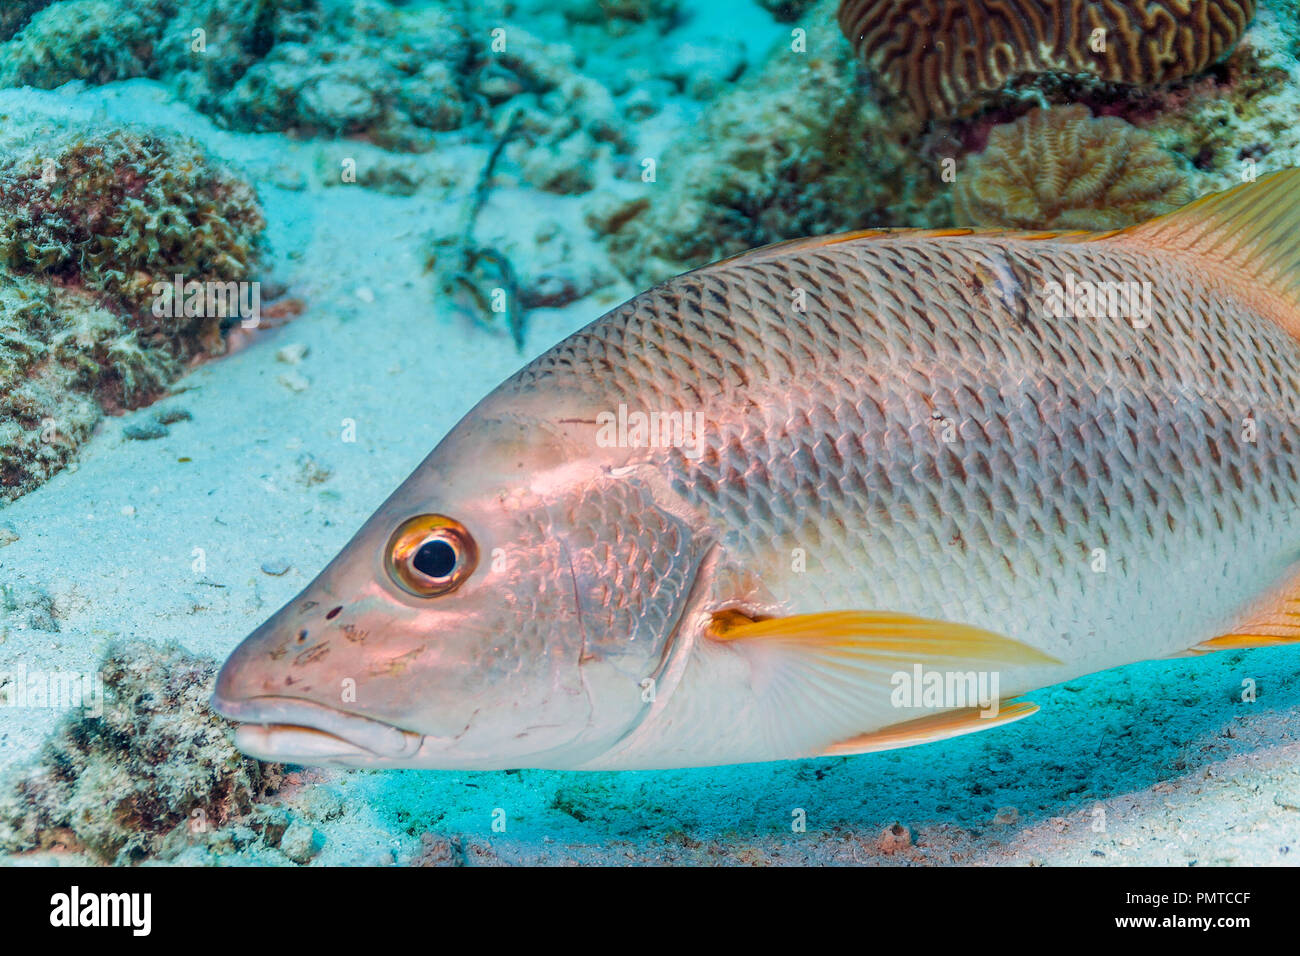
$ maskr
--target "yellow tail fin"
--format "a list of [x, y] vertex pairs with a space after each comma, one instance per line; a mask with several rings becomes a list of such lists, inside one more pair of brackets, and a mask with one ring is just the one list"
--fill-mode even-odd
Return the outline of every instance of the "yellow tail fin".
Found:
[[1114, 241], [1132, 241], [1150, 247], [1191, 254], [1225, 266], [1242, 285], [1264, 288], [1283, 300], [1294, 316], [1288, 326], [1293, 333], [1300, 331], [1300, 168], [1292, 168], [1228, 191], [1204, 197], [1168, 215], [1121, 231]]

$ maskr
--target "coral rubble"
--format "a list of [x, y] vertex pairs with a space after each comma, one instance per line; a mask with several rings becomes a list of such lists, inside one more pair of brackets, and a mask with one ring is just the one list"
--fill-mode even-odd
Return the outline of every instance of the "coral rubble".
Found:
[[283, 768], [246, 758], [233, 748], [226, 724], [206, 707], [217, 662], [197, 658], [175, 645], [159, 648], [144, 641], [111, 646], [100, 666], [106, 694], [102, 715], [87, 712], [71, 718], [47, 744], [37, 764], [21, 774], [0, 797], [0, 849], [10, 852], [59, 846], [88, 852], [104, 862], [131, 863], [153, 855], [188, 832], [202, 834], [249, 813], [256, 802], [279, 787]]

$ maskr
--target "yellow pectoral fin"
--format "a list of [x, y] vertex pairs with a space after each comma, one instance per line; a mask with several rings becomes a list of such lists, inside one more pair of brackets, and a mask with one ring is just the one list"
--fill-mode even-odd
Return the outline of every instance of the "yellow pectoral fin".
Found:
[[823, 756], [845, 756], [903, 748], [943, 740], [1005, 725], [1036, 713], [1039, 709], [1037, 705], [1026, 701], [1000, 702], [995, 713], [987, 715], [978, 708], [970, 708], [922, 717], [844, 740], [830, 746], [823, 752]]
[[1021, 666], [1060, 664], [1059, 660], [1020, 641], [968, 625], [889, 612], [834, 611], [754, 621], [733, 610], [715, 614], [708, 635], [723, 642], [750, 641], [779, 642], [830, 662], [852, 658], [909, 666], [915, 662], [938, 661], [957, 664], [996, 663]]
[[[751, 714], [769, 751], [777, 756], [853, 753], [911, 745], [998, 726], [1033, 712], [1033, 704], [1017, 704], [1000, 711], [997, 717], [978, 717], [980, 711], [1000, 701], [1001, 670], [1045, 667], [1061, 663], [1042, 651], [1020, 641], [968, 625], [890, 612], [837, 611], [755, 621], [734, 610], [716, 613], [706, 635], [720, 646], [732, 649], [748, 663]], [[944, 691], [931, 703], [929, 715], [912, 721], [922, 687], [905, 696], [900, 689], [921, 679], [928, 687], [936, 677]]]

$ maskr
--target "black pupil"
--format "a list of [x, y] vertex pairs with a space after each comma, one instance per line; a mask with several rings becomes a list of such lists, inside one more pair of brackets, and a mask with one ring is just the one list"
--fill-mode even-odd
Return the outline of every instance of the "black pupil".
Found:
[[456, 551], [447, 541], [439, 539], [435, 539], [424, 543], [416, 553], [411, 564], [423, 574], [432, 578], [443, 578], [450, 575], [456, 564]]

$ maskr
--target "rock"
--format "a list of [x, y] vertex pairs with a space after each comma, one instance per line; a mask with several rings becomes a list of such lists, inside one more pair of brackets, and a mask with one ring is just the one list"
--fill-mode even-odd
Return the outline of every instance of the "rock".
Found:
[[412, 866], [433, 867], [452, 867], [465, 866], [464, 849], [459, 839], [432, 833], [426, 833], [421, 836], [421, 849], [410, 862]]
[[260, 567], [263, 573], [273, 576], [282, 576], [287, 573], [291, 566], [288, 562], [276, 560], [262, 563]]
[[346, 811], [346, 804], [342, 793], [333, 787], [321, 785], [306, 789], [296, 804], [305, 817], [318, 822], [327, 822], [341, 817]]
[[576, 262], [570, 265], [558, 266], [539, 275], [520, 291], [520, 301], [524, 308], [560, 308], [585, 297], [597, 289], [609, 285], [614, 278], [593, 264]]
[[1288, 791], [1280, 791], [1275, 794], [1273, 800], [1274, 804], [1280, 807], [1291, 810], [1300, 810], [1300, 788], [1294, 788]]
[[280, 850], [293, 862], [304, 865], [308, 863], [318, 855], [323, 847], [325, 840], [324, 836], [309, 825], [300, 821], [294, 821], [285, 830], [279, 842]]
[[877, 845], [881, 853], [889, 855], [908, 848], [912, 845], [912, 835], [909, 829], [900, 823], [896, 823], [881, 833], [877, 840]]
[[283, 363], [291, 365], [297, 365], [306, 357], [309, 352], [309, 348], [306, 344], [300, 343], [293, 343], [280, 348], [276, 353], [276, 359]]
[[[397, 105], [405, 110], [416, 124], [435, 131], [446, 131], [459, 128], [464, 123], [466, 108], [452, 71], [447, 64], [435, 61], [425, 65], [417, 75], [402, 83], [397, 100]], [[493, 98], [485, 92], [489, 99]]]
[[169, 429], [159, 421], [145, 421], [128, 425], [123, 428], [123, 434], [126, 439], [143, 441], [161, 439], [169, 434]]
[[650, 199], [644, 195], [628, 197], [615, 196], [608, 193], [602, 193], [588, 202], [584, 210], [584, 222], [598, 234], [605, 235], [616, 232], [629, 221], [650, 207]]
[[635, 121], [643, 120], [660, 112], [664, 98], [672, 92], [671, 84], [661, 81], [653, 81], [637, 87], [623, 99], [623, 114], [628, 120]]
[[546, 191], [567, 195], [585, 193], [594, 188], [596, 180], [595, 162], [597, 153], [594, 142], [586, 133], [579, 131], [567, 137], [550, 149], [536, 147], [529, 154], [524, 166], [524, 173], [529, 182]]
[[27, 624], [31, 629], [49, 633], [58, 633], [61, 629], [57, 619], [54, 602], [51, 596], [42, 591], [36, 591], [29, 602], [30, 611]]
[[526, 288], [521, 291], [521, 301], [524, 308], [560, 308], [579, 299], [581, 295], [572, 276], [554, 273], [547, 273], [538, 277]]
[[163, 425], [168, 425], [182, 421], [188, 421], [192, 419], [192, 415], [187, 409], [176, 406], [170, 406], [155, 410], [154, 415], [154, 420]]
[[284, 835], [291, 823], [291, 817], [286, 809], [278, 807], [268, 808], [263, 818], [262, 842], [265, 846], [273, 848], [280, 846]]
[[339, 132], [363, 127], [380, 115], [381, 110], [374, 97], [367, 89], [348, 79], [326, 76], [318, 80], [303, 91], [300, 102], [302, 116], [308, 123], [333, 132]]
[[277, 376], [277, 382], [296, 393], [300, 393], [306, 391], [310, 386], [310, 380], [299, 373], [295, 372], [287, 372]]
[[746, 54], [743, 45], [731, 44], [710, 45], [691, 43], [680, 43], [668, 52], [663, 75], [691, 98], [698, 100], [713, 100], [728, 86], [735, 83], [745, 71], [747, 64]]

